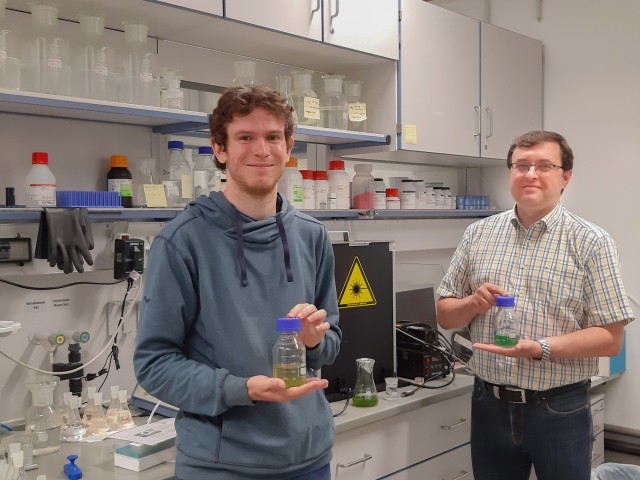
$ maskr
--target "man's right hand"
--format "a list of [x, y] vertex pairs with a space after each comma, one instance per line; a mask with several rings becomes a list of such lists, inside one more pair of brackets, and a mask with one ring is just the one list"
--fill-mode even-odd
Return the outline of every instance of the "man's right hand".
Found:
[[309, 394], [314, 391], [326, 388], [328, 387], [328, 380], [317, 378], [308, 378], [306, 384], [298, 387], [294, 387], [286, 388], [284, 380], [278, 378], [274, 378], [260, 375], [258, 376], [250, 377], [247, 382], [247, 391], [252, 401], [258, 401], [285, 402], [299, 398]]
[[507, 295], [508, 292], [501, 287], [490, 283], [483, 283], [477, 290], [464, 299], [468, 302], [468, 309], [475, 315], [485, 314], [486, 312], [496, 305], [496, 296], [501, 295], [499, 296]]

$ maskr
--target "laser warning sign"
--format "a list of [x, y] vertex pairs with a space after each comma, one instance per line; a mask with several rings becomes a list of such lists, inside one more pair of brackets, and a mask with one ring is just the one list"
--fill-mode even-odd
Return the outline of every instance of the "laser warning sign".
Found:
[[377, 304], [374, 293], [368, 281], [360, 260], [357, 256], [355, 256], [345, 283], [338, 298], [339, 309], [356, 307], [373, 306]]

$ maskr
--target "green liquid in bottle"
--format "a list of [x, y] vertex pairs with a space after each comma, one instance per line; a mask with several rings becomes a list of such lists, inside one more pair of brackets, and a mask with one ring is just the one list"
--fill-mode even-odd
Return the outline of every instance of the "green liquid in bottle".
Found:
[[514, 347], [519, 341], [519, 336], [513, 337], [503, 336], [499, 335], [495, 335], [494, 338], [494, 343], [496, 346], [505, 347]]
[[300, 375], [301, 370], [301, 366], [291, 365], [287, 365], [279, 364], [273, 366], [273, 378], [282, 378], [285, 382], [286, 388], [288, 388], [305, 385], [306, 381], [306, 376]]
[[377, 395], [355, 395], [352, 399], [353, 406], [360, 407], [372, 407], [378, 405], [378, 399]]

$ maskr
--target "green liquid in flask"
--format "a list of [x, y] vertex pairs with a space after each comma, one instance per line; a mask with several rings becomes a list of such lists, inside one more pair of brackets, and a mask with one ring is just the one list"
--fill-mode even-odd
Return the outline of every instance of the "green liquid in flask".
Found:
[[519, 336], [513, 337], [503, 336], [499, 335], [495, 335], [494, 338], [494, 343], [496, 346], [505, 347], [512, 347], [516, 346], [519, 341]]
[[352, 399], [353, 406], [360, 407], [372, 407], [378, 405], [378, 399], [377, 395], [371, 395], [367, 396], [363, 395], [355, 395]]

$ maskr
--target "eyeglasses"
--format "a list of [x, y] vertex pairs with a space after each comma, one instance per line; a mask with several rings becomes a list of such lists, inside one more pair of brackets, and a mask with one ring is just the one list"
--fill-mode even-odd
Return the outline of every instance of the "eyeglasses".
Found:
[[558, 169], [562, 169], [563, 167], [558, 165], [552, 164], [535, 164], [519, 163], [515, 163], [511, 165], [511, 170], [519, 174], [524, 175], [528, 173], [532, 167], [539, 173], [545, 174]]

